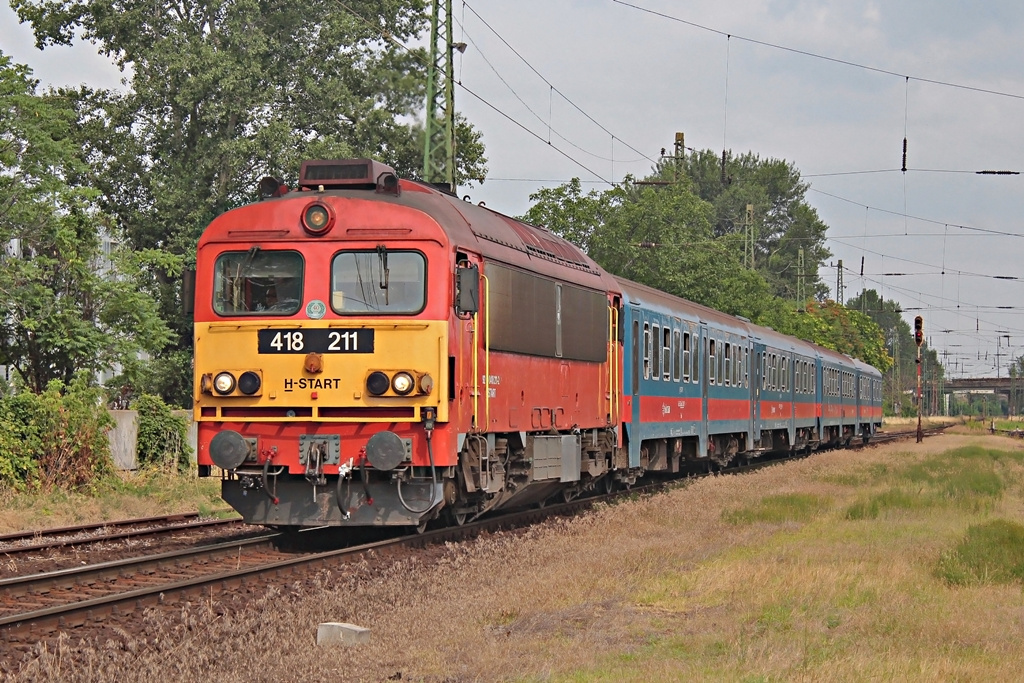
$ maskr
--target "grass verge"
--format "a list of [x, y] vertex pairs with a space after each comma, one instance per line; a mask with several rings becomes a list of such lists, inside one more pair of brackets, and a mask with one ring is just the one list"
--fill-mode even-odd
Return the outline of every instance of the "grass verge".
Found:
[[45, 492], [26, 492], [6, 491], [0, 494], [0, 533], [75, 525], [86, 523], [196, 511], [208, 516], [228, 515], [227, 506], [220, 498], [220, 481], [214, 478], [199, 479], [193, 473], [179, 474], [155, 469], [132, 472], [121, 472], [96, 484], [91, 491], [71, 492], [56, 490]]

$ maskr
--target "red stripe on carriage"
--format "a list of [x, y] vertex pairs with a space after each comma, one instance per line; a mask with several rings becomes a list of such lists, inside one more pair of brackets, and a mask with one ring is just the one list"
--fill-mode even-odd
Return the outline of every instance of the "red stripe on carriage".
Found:
[[708, 417], [709, 421], [723, 420], [749, 420], [751, 413], [750, 401], [746, 399], [708, 399]]
[[760, 419], [765, 420], [792, 419], [793, 415], [793, 405], [791, 402], [769, 401], [762, 400], [760, 404]]
[[795, 405], [795, 415], [797, 419], [811, 419], [816, 417], [817, 412], [815, 403], [811, 402], [797, 402]]
[[640, 422], [661, 422], [700, 421], [702, 417], [702, 403], [700, 398], [676, 398], [649, 396], [639, 396], [640, 406]]

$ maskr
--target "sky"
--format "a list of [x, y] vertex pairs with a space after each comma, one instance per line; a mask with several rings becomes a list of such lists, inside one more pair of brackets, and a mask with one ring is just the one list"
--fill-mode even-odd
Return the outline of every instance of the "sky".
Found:
[[[1016, 0], [956, 1], [752, 0], [453, 0], [455, 40], [468, 46], [456, 60], [456, 107], [483, 133], [490, 174], [482, 186], [460, 188], [460, 194], [511, 216], [527, 211], [531, 193], [580, 177], [586, 189], [605, 190], [628, 174], [646, 176], [665, 147], [670, 153], [676, 131], [684, 132], [686, 147], [781, 158], [794, 164], [810, 187], [806, 199], [829, 227], [827, 245], [833, 255], [820, 274], [836, 298], [838, 260], [843, 260], [844, 300], [867, 288], [899, 302], [910, 327], [916, 314], [923, 316], [927, 341], [945, 362], [947, 377], [1006, 376], [1008, 361], [1024, 353], [1024, 175], [977, 175], [980, 170], [1024, 171], [1024, 4]], [[36, 51], [30, 31], [3, 2], [0, 6], [0, 50], [32, 68], [42, 87], [85, 84], [122, 89], [122, 75], [88, 43]], [[907, 139], [907, 172], [902, 172], [903, 138]]]

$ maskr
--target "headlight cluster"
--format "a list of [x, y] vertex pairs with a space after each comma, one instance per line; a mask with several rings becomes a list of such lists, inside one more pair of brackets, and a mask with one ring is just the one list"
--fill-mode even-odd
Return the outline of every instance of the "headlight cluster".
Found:
[[238, 392], [247, 396], [252, 396], [259, 393], [262, 385], [261, 375], [257, 372], [251, 371], [243, 371], [237, 377], [233, 371], [222, 371], [213, 375], [207, 374], [202, 377], [201, 387], [204, 393], [210, 393], [222, 396], [228, 396]]
[[367, 391], [374, 396], [383, 396], [389, 392], [398, 396], [407, 396], [418, 390], [419, 394], [429, 394], [433, 387], [433, 381], [429, 374], [422, 374], [418, 377], [411, 371], [397, 371], [390, 376], [384, 371], [373, 371], [367, 376], [366, 385]]

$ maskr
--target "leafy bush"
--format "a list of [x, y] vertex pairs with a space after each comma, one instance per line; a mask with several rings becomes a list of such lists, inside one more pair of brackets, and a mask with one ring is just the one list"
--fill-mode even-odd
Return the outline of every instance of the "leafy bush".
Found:
[[997, 583], [1010, 583], [1024, 581], [1024, 526], [1014, 521], [997, 519], [981, 524], [970, 526], [962, 539], [953, 550], [942, 555], [936, 570], [938, 576], [953, 585], [973, 585]]
[[143, 394], [133, 401], [132, 407], [138, 414], [137, 458], [140, 466], [154, 466], [160, 468], [176, 468], [183, 471], [190, 468], [191, 449], [187, 440], [188, 421], [184, 418], [173, 414], [171, 407], [158, 396]]
[[89, 486], [99, 477], [111, 473], [113, 469], [107, 432], [114, 424], [102, 402], [102, 393], [98, 388], [89, 386], [87, 376], [83, 374], [67, 385], [59, 381], [51, 381], [42, 393], [36, 394], [26, 390], [0, 399], [0, 482], [15, 488], [31, 486], [47, 490], [52, 488], [75, 489]]

